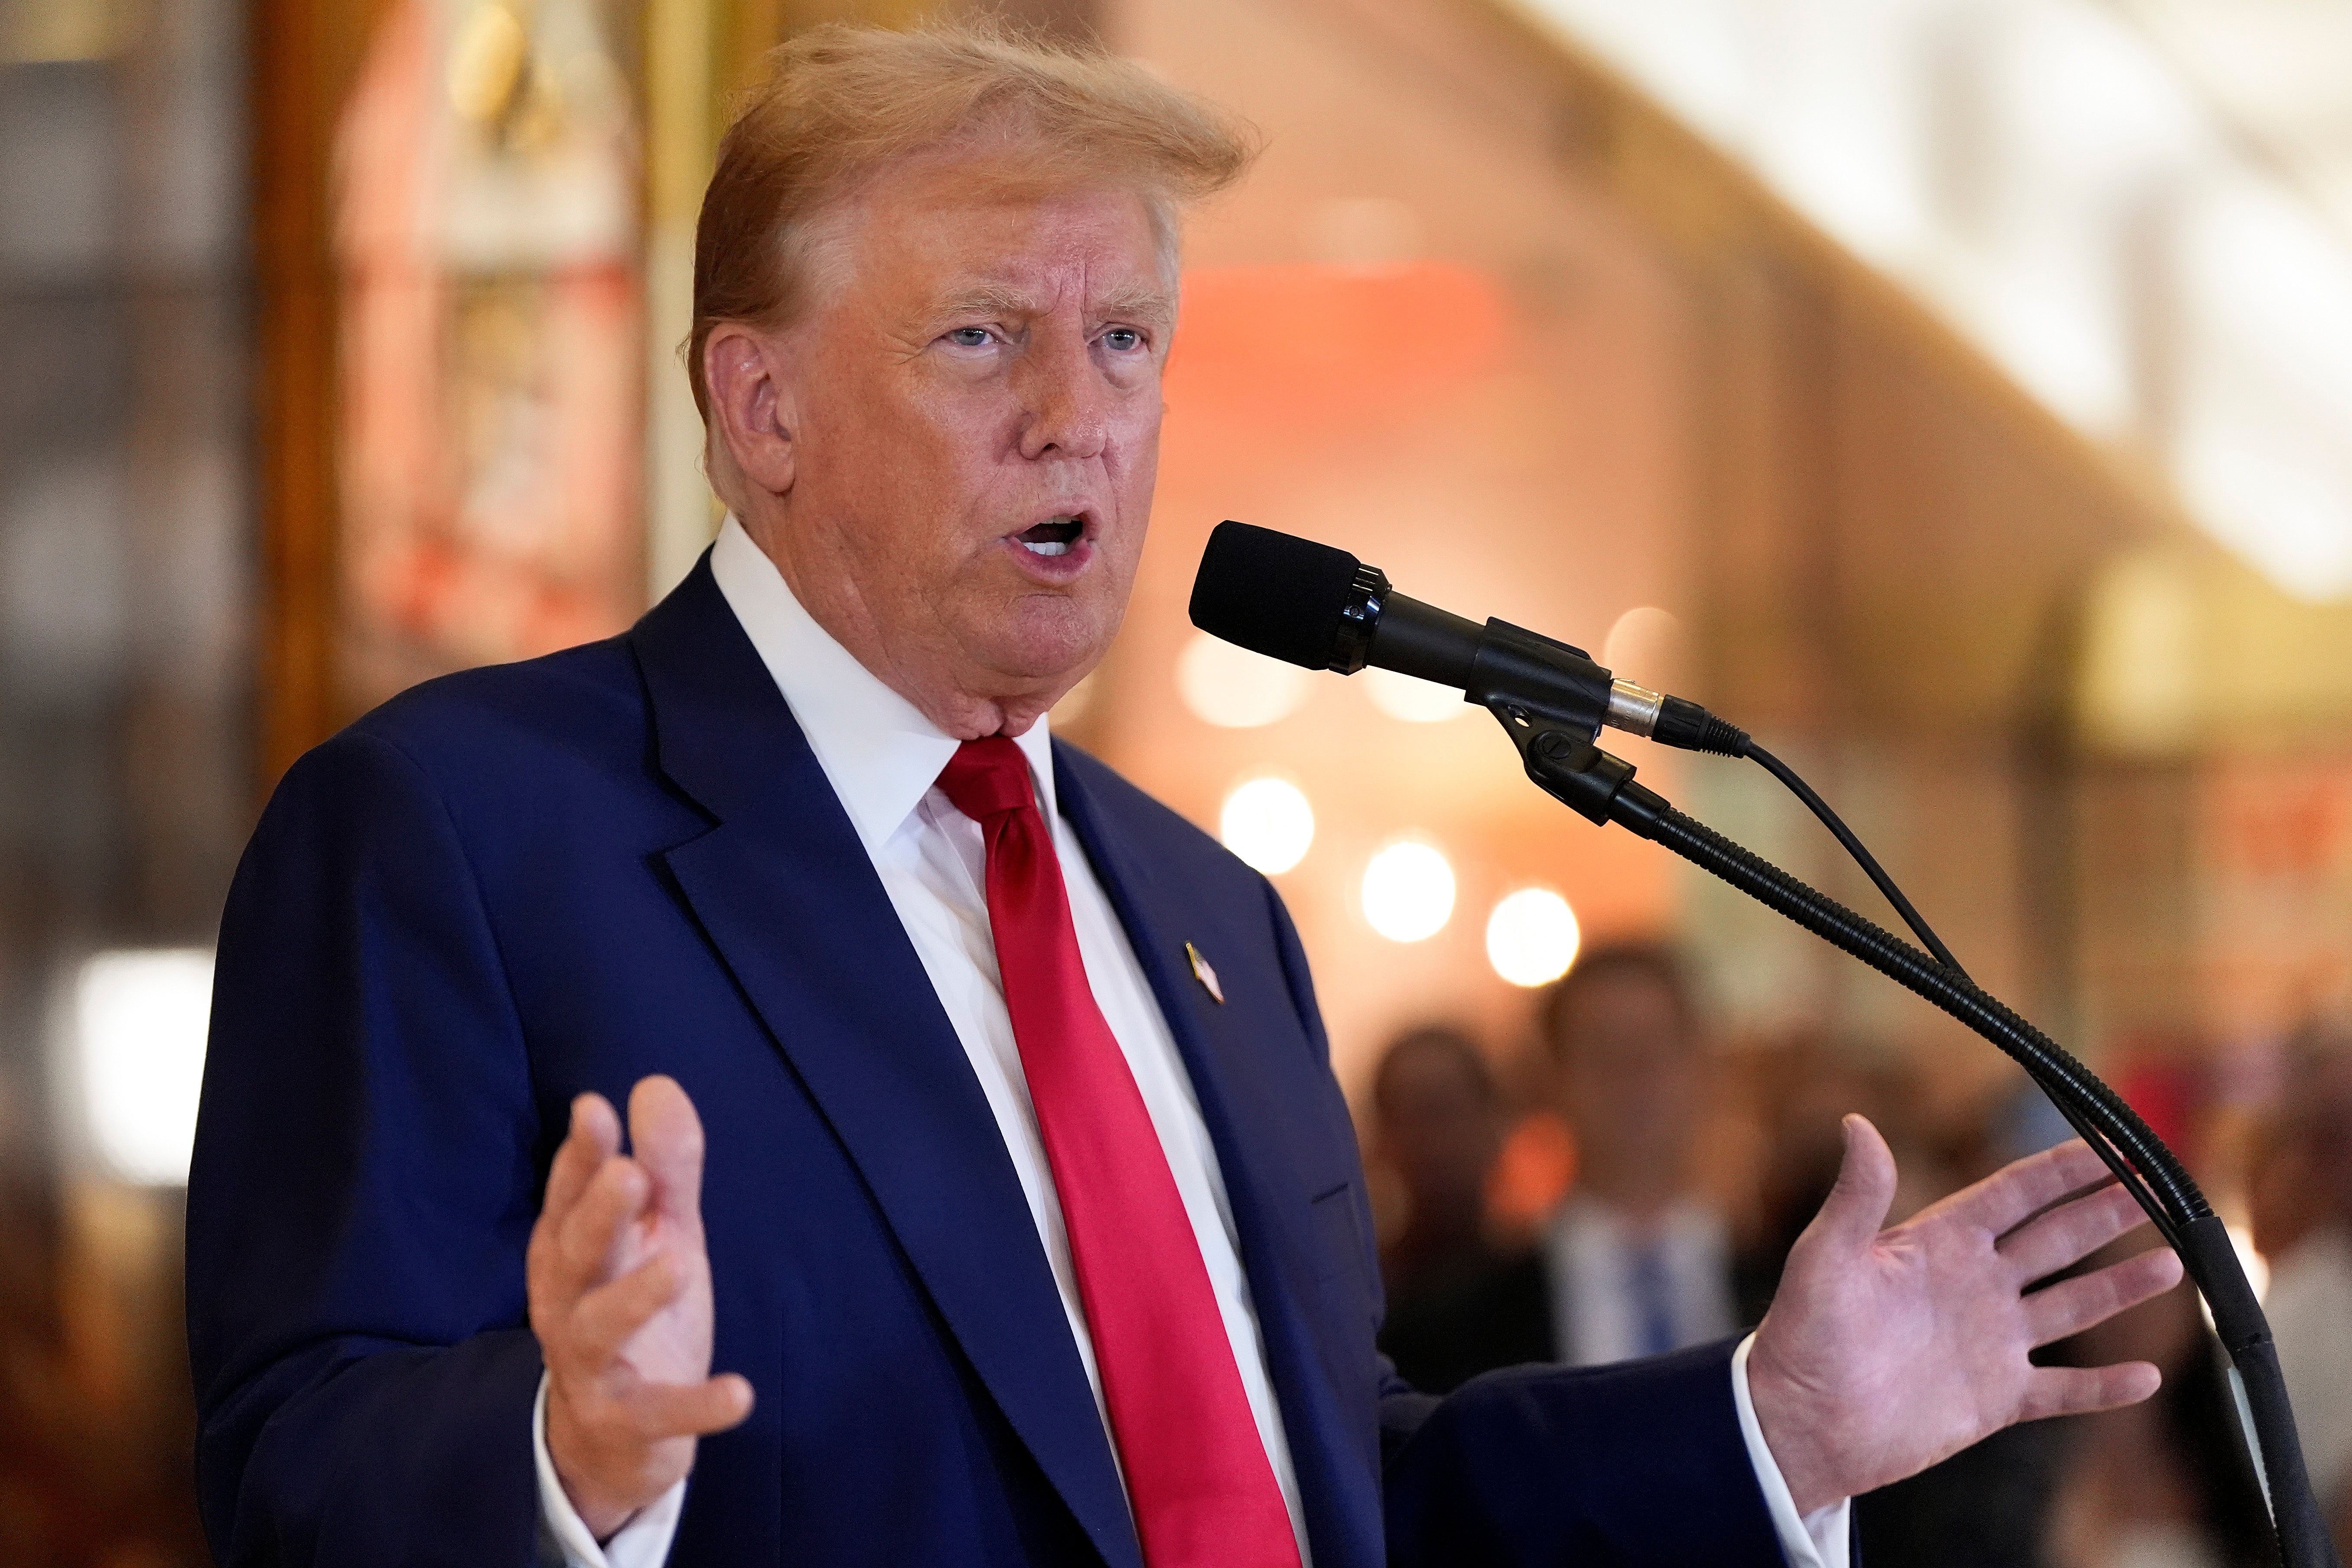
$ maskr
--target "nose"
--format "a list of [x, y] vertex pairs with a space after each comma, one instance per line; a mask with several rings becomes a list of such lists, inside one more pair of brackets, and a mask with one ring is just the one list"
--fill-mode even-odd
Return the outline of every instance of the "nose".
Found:
[[1108, 441], [1109, 400], [1113, 393], [1080, 334], [1041, 333], [1022, 357], [1017, 376], [1023, 409], [1020, 448], [1023, 457], [1034, 461], [1052, 457], [1083, 460], [1101, 456]]

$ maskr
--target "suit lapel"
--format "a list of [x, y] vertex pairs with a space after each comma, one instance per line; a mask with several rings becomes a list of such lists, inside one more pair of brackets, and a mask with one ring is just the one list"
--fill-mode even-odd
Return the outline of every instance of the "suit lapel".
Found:
[[1320, 1292], [1311, 1264], [1318, 1254], [1306, 1207], [1317, 1174], [1299, 1169], [1290, 1156], [1298, 1141], [1280, 1119], [1296, 1103], [1297, 1085], [1279, 1081], [1267, 1060], [1263, 1023], [1213, 998], [1193, 973], [1185, 945], [1195, 934], [1229, 928], [1234, 911], [1199, 908], [1185, 889], [1156, 877], [1138, 859], [1056, 742], [1056, 786], [1060, 813], [1069, 821], [1126, 931], [1181, 1054], [1217, 1155], [1319, 1567], [1381, 1561], [1381, 1542], [1354, 1540], [1365, 1520], [1379, 1521], [1381, 1507], [1312, 1326]]
[[658, 767], [718, 821], [711, 829], [664, 856], [695, 915], [863, 1176], [893, 1232], [978, 1375], [1108, 1564], [1141, 1568], [1133, 1529], [1096, 1405], [1014, 1170], [961, 1044], [846, 816], [792, 714], [718, 588], [706, 558], [630, 635], [650, 693]]

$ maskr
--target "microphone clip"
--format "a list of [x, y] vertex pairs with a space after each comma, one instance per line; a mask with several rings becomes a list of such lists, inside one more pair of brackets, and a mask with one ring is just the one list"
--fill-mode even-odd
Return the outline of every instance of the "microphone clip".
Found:
[[1508, 699], [1497, 699], [1486, 704], [1519, 752], [1528, 775], [1538, 787], [1599, 826], [1618, 825], [1646, 839], [1654, 838], [1659, 819], [1671, 806], [1662, 796], [1634, 782], [1635, 767], [1592, 743], [1590, 732], [1547, 721]]
[[1612, 676], [1580, 649], [1497, 619], [1486, 621], [1469, 670], [1465, 699], [1501, 714], [1507, 708], [1555, 729], [1575, 732], [1582, 744], [1592, 743], [1611, 711]]

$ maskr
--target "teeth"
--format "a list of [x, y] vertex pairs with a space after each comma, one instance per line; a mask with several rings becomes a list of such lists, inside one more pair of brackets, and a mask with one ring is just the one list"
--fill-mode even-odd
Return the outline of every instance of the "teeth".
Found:
[[[1042, 557], [1057, 557], [1067, 553], [1078, 538], [1083, 537], [1084, 531], [1082, 520], [1075, 516], [1066, 514], [1055, 516], [1015, 537], [1018, 542], [1032, 552]], [[1066, 532], [1067, 538], [1035, 537]]]

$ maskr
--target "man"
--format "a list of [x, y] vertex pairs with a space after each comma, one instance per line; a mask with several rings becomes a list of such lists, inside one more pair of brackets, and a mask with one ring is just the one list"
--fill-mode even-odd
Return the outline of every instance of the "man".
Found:
[[1726, 1219], [1695, 1189], [1694, 1153], [1704, 1092], [1705, 1041], [1677, 958], [1660, 946], [1631, 943], [1597, 950], [1549, 993], [1541, 1024], [1559, 1104], [1580, 1151], [1577, 1184], [1542, 1238], [1540, 1259], [1555, 1357], [1571, 1365], [1588, 1365], [1674, 1350], [1718, 1337], [1741, 1321]]
[[1375, 1070], [1370, 1095], [1372, 1162], [1393, 1179], [1401, 1222], [1382, 1227], [1381, 1272], [1392, 1322], [1401, 1300], [1418, 1297], [1465, 1273], [1479, 1273], [1491, 1266], [1494, 1255], [1486, 1237], [1488, 1184], [1500, 1153], [1505, 1128], [1501, 1090], [1477, 1043], [1454, 1026], [1429, 1026], [1408, 1030], [1387, 1047]]
[[1892, 1163], [1866, 1128], [1763, 1333], [1610, 1374], [1506, 1373], [1438, 1405], [1387, 1377], [1373, 1351], [1379, 1297], [1355, 1146], [1292, 927], [1265, 881], [1088, 758], [1047, 743], [1041, 715], [1100, 658], [1122, 615], [1150, 501], [1176, 282], [1176, 209], [1237, 174], [1243, 149], [1216, 116], [1132, 67], [962, 35], [824, 32], [792, 47], [728, 136], [702, 216], [690, 367], [711, 433], [711, 477], [735, 515], [688, 582], [620, 639], [428, 685], [384, 707], [297, 764], [265, 816], [230, 898], [190, 1207], [190, 1309], [205, 1521], [225, 1563], [522, 1563], [534, 1549], [579, 1563], [1276, 1564], [1530, 1559], [1732, 1563], [1818, 1552], [1801, 1519], [2011, 1419], [2144, 1396], [2149, 1370], [2036, 1371], [2025, 1352], [2175, 1278], [2160, 1258], [2021, 1300], [2018, 1289], [2133, 1220], [2113, 1194], [2084, 1194], [1995, 1241], [2096, 1174], [2080, 1151], [2022, 1167], [1927, 1223], [1876, 1237]]
[[1537, 1360], [1587, 1366], [1675, 1351], [1723, 1336], [1745, 1320], [1725, 1220], [1693, 1187], [1692, 1162], [1706, 1065], [1700, 1028], [1678, 959], [1655, 943], [1626, 942], [1596, 948], [1544, 994], [1538, 1021], [1551, 1098], [1571, 1130], [1577, 1152], [1576, 1184], [1529, 1252], [1494, 1260], [1419, 1300], [1394, 1304], [1381, 1342], [1402, 1373], [1423, 1388], [1447, 1389], [1493, 1368]]

